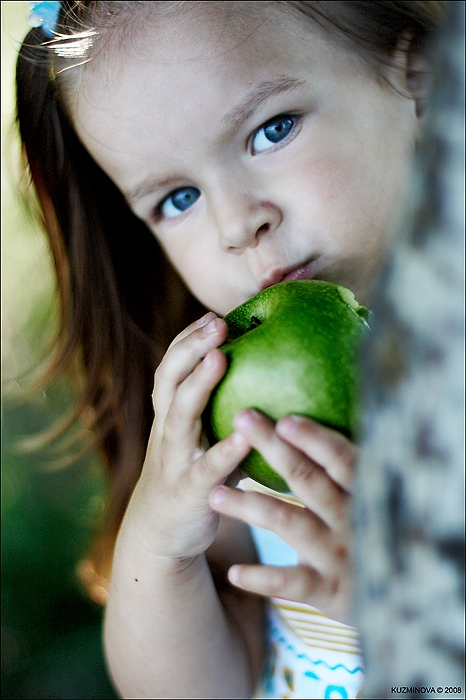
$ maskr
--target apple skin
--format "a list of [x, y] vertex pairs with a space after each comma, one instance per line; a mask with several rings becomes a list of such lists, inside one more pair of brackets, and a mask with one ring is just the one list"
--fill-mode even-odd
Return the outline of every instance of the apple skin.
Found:
[[[258, 409], [275, 421], [288, 414], [298, 414], [312, 418], [351, 437], [356, 429], [357, 410], [358, 349], [362, 338], [368, 328], [368, 310], [355, 301], [353, 293], [340, 285], [316, 280], [297, 280], [282, 282], [264, 290], [225, 316], [229, 331], [227, 342], [220, 347], [228, 359], [228, 370], [213, 393], [206, 411], [207, 420], [210, 424], [210, 437], [220, 441], [233, 432], [233, 419], [240, 410], [251, 407]], [[276, 491], [289, 492], [288, 484], [266, 462], [256, 450], [252, 450], [240, 466], [251, 478]]]

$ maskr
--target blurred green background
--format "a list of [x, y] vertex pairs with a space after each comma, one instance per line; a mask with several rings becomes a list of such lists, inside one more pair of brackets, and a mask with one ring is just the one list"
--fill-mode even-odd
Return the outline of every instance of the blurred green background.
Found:
[[70, 466], [58, 466], [52, 447], [25, 450], [24, 441], [51, 426], [69, 407], [73, 398], [72, 388], [65, 380], [36, 396], [28, 397], [26, 392], [37, 369], [47, 361], [48, 347], [54, 328], [54, 306], [52, 269], [42, 233], [21, 207], [14, 186], [18, 176], [18, 145], [12, 125], [14, 117], [14, 69], [19, 43], [27, 32], [28, 2], [2, 2], [2, 382], [2, 561], [1, 578], [2, 600], [2, 698], [51, 698], [82, 699], [116, 698], [105, 669], [101, 639], [102, 608], [88, 599], [75, 574], [76, 565], [86, 553], [95, 520], [101, 508], [104, 484], [95, 456], [91, 455]]

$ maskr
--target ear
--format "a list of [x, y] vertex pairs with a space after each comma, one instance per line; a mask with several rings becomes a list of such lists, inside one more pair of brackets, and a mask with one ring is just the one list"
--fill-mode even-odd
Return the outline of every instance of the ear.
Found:
[[392, 61], [392, 65], [395, 70], [396, 74], [397, 83], [404, 92], [415, 101], [415, 109], [416, 117], [422, 118], [425, 112], [427, 100], [430, 91], [431, 73], [427, 60], [412, 45], [412, 34], [403, 34], [398, 41], [397, 45], [391, 57]]

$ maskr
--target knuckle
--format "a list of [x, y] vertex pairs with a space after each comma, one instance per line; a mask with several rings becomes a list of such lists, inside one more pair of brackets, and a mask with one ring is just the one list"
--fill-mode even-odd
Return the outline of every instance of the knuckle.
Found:
[[194, 461], [196, 462], [196, 466], [192, 473], [197, 482], [202, 483], [210, 482], [216, 478], [216, 463], [214, 458], [213, 460], [211, 450], [202, 453], [200, 452], [194, 456]]
[[176, 401], [173, 401], [167, 414], [165, 421], [165, 429], [167, 436], [171, 437], [174, 434], [180, 429], [180, 424], [186, 421], [186, 415], [185, 406]]
[[309, 597], [315, 586], [314, 576], [312, 574], [312, 570], [301, 567], [276, 567], [272, 571], [268, 581], [268, 595], [278, 597], [285, 597], [291, 600], [305, 600]]
[[203, 346], [199, 339], [199, 335], [195, 333], [191, 334], [170, 347], [157, 368], [155, 374], [155, 384], [162, 383], [166, 384], [171, 382], [175, 385], [180, 385], [195, 368], [204, 354], [203, 350]]
[[316, 590], [319, 578], [320, 578], [316, 571], [313, 568], [309, 567], [302, 567], [297, 571], [292, 583], [293, 587], [292, 596], [298, 600], [308, 600], [312, 597]]
[[231, 439], [226, 439], [217, 443], [217, 450], [215, 450], [219, 452], [221, 458], [228, 461], [235, 457], [236, 453], [236, 449]]
[[162, 383], [163, 384], [168, 377], [168, 370], [166, 358], [164, 358], [161, 362], [156, 369], [154, 377], [154, 395]]
[[343, 543], [339, 543], [334, 546], [333, 552], [333, 557], [336, 564], [337, 570], [341, 570], [342, 567], [346, 564], [348, 557], [348, 552], [346, 547]]
[[295, 460], [289, 467], [289, 471], [288, 478], [292, 481], [300, 482], [304, 483], [305, 481], [308, 485], [312, 485], [320, 480], [320, 471], [308, 458], [303, 455], [302, 458]]
[[340, 577], [336, 575], [328, 578], [327, 583], [327, 589], [329, 600], [338, 596], [341, 590], [341, 586], [342, 582]]
[[284, 592], [287, 588], [287, 584], [289, 583], [289, 574], [285, 567], [281, 568], [277, 567], [271, 571], [269, 575], [268, 586], [268, 594], [272, 596], [276, 596], [278, 597], [282, 596]]

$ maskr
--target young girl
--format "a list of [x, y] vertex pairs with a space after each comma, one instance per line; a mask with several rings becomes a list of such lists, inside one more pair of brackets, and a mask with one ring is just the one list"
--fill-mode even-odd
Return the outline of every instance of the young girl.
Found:
[[[362, 684], [362, 663], [352, 617], [349, 505], [356, 448], [342, 435], [307, 419], [289, 415], [275, 424], [253, 409], [236, 415], [234, 435], [211, 447], [202, 432], [202, 415], [212, 391], [227, 369], [220, 347], [228, 335], [223, 315], [266, 287], [286, 279], [323, 279], [351, 287], [359, 302], [367, 304], [407, 187], [407, 175], [421, 120], [426, 83], [424, 47], [443, 12], [438, 2], [130, 2], [33, 3], [33, 29], [25, 39], [18, 61], [18, 120], [27, 160], [54, 255], [62, 312], [59, 351], [51, 376], [77, 361], [83, 378], [75, 417], [85, 412], [110, 469], [108, 520], [93, 557], [94, 592], [110, 578], [105, 620], [105, 649], [114, 683], [123, 697], [355, 697]], [[242, 478], [239, 465], [251, 448], [257, 448], [290, 485], [293, 495], [278, 495]]]

